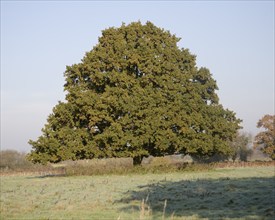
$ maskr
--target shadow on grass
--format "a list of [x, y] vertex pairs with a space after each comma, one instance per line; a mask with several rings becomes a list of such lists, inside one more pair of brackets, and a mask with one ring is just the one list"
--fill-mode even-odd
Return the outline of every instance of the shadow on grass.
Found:
[[127, 192], [123, 198], [117, 202], [126, 204], [121, 211], [130, 212], [134, 210], [139, 211], [141, 202], [144, 198], [145, 204], [151, 208], [153, 217], [163, 216], [168, 217], [172, 216], [181, 217], [195, 216], [201, 218], [216, 219], [229, 218], [260, 219], [275, 219], [275, 199], [274, 178], [247, 178], [235, 179], [224, 178], [220, 179], [201, 179], [194, 181], [185, 180], [177, 182], [162, 181], [146, 185], [139, 186], [139, 190]]
[[31, 176], [27, 177], [27, 179], [41, 179], [45, 178], [58, 177], [67, 177], [67, 175], [65, 174], [45, 174], [47, 175], [43, 175]]

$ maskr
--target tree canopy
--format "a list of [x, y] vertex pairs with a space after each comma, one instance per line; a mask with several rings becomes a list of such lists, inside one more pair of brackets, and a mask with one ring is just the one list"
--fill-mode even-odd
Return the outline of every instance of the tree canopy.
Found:
[[263, 128], [264, 130], [260, 132], [256, 135], [254, 143], [254, 147], [260, 147], [262, 151], [263, 152], [267, 154], [272, 160], [275, 160], [275, 128], [274, 130], [275, 124], [275, 115], [265, 115], [258, 121], [257, 126], [259, 128]]
[[160, 156], [170, 154], [179, 153], [200, 156], [210, 156], [217, 153], [226, 155], [232, 152], [229, 142], [233, 139], [239, 128], [241, 120], [237, 119], [234, 112], [223, 108], [219, 101], [216, 91], [218, 87], [210, 72], [207, 68], [197, 68], [195, 56], [186, 49], [178, 47], [179, 38], [149, 22], [144, 25], [139, 22], [134, 22], [127, 25], [123, 24], [118, 28], [111, 27], [103, 31], [98, 43], [91, 51], [87, 52], [81, 62], [67, 67], [64, 75], [66, 80], [64, 87], [67, 93], [65, 102], [59, 102], [54, 108], [42, 130], [42, 135], [35, 141], [29, 141], [33, 148], [28, 158], [34, 162], [58, 162], [64, 160], [69, 160], [114, 157], [133, 157], [135, 165], [140, 163], [143, 156]]

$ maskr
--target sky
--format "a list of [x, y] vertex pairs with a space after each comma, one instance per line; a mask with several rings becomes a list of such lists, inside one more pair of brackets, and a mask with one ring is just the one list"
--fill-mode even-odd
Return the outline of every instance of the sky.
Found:
[[28, 152], [32, 149], [28, 143], [29, 139], [36, 140], [54, 106], [60, 101], [64, 101], [65, 95], [63, 88], [65, 81], [63, 74], [67, 66], [80, 62], [86, 52], [90, 51], [97, 43], [102, 30], [111, 27], [120, 27], [123, 21], [127, 24], [136, 21], [141, 21], [144, 25], [148, 20], [181, 38], [178, 46], [182, 48], [188, 48], [192, 54], [196, 54], [198, 67], [207, 67], [211, 72], [219, 87], [218, 95], [223, 106], [235, 112], [237, 116], [242, 119], [243, 131], [256, 135], [259, 131], [256, 126], [258, 120], [266, 114], [274, 114], [274, 1], [108, 1], [1, 1], [1, 150], [14, 149], [20, 151]]

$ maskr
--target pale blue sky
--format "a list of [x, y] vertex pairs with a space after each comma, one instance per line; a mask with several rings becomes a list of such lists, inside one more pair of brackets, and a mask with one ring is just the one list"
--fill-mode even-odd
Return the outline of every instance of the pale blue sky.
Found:
[[16, 149], [22, 151], [28, 151], [32, 148], [27, 143], [29, 139], [35, 139], [39, 136], [48, 116], [59, 100], [64, 100], [63, 86], [64, 82], [63, 74], [66, 66], [80, 62], [86, 52], [90, 50], [97, 42], [102, 30], [112, 26], [119, 27], [123, 22], [127, 23], [140, 20], [143, 24], [148, 20], [182, 38], [179, 47], [189, 48], [192, 53], [197, 55], [197, 67], [205, 66], [209, 68], [219, 87], [218, 93], [221, 103], [227, 108], [236, 112], [243, 121], [244, 130], [253, 134], [257, 133], [256, 123], [265, 114], [274, 114], [274, 1], [152, 1], [148, 2], [142, 1], [58, 1], [1, 1], [1, 149]]

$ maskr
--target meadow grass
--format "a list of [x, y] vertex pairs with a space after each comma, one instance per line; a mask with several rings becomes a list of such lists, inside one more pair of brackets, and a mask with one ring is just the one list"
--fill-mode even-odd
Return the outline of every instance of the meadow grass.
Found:
[[264, 167], [222, 168], [206, 171], [161, 173], [117, 175], [112, 174], [91, 176], [1, 176], [1, 219], [126, 219], [227, 219], [274, 219], [274, 195], [274, 166]]

